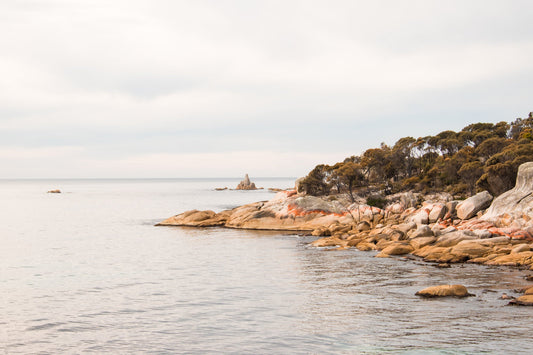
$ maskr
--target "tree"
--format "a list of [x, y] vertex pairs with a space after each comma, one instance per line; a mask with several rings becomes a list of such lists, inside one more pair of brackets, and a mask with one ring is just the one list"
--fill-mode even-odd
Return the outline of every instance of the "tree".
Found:
[[482, 175], [483, 173], [483, 165], [478, 161], [472, 161], [474, 162], [469, 162], [462, 165], [458, 172], [458, 174], [469, 188], [469, 192], [472, 196], [475, 192], [476, 182]]
[[352, 201], [352, 202], [356, 202], [353, 194], [353, 188], [361, 186], [364, 180], [364, 174], [362, 173], [362, 169], [361, 164], [352, 162], [353, 161], [349, 161], [342, 164], [337, 170], [338, 174], [341, 178], [345, 185], [346, 185], [347, 191]]
[[325, 173], [326, 169], [326, 165], [321, 164], [316, 166], [304, 179], [301, 184], [305, 192], [311, 195], [316, 196], [324, 195], [328, 193], [328, 187], [325, 181], [326, 174]]
[[522, 163], [533, 160], [533, 112], [525, 119], [519, 118], [511, 123], [504, 122], [492, 123], [476, 123], [468, 125], [458, 132], [449, 130], [443, 131], [434, 136], [428, 136], [416, 138], [406, 137], [399, 139], [392, 148], [383, 143], [379, 148], [368, 149], [359, 156], [352, 156], [332, 166], [320, 165], [314, 168], [304, 180], [302, 184], [309, 194], [322, 195], [329, 193], [348, 193], [352, 201], [355, 200], [355, 190], [371, 183], [374, 190], [392, 186], [395, 191], [410, 189], [425, 191], [445, 190], [453, 193], [472, 194], [478, 189], [486, 189], [494, 195], [498, 195], [513, 187], [518, 167]]

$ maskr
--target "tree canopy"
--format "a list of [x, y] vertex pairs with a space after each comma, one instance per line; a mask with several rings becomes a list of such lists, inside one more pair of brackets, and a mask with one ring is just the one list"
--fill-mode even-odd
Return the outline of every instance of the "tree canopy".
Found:
[[416, 138], [410, 137], [400, 138], [392, 147], [382, 143], [380, 147], [368, 149], [359, 156], [353, 156], [331, 166], [322, 164], [315, 167], [303, 180], [302, 187], [309, 194], [318, 196], [339, 193], [347, 193], [354, 202], [354, 193], [362, 194], [374, 192], [391, 193], [412, 190], [426, 193], [440, 191], [445, 191], [457, 195], [468, 196], [485, 189], [496, 196], [514, 187], [519, 164], [533, 160], [533, 112], [526, 119], [518, 118], [512, 122], [486, 123], [475, 123], [467, 126], [458, 132], [447, 130], [436, 135]]

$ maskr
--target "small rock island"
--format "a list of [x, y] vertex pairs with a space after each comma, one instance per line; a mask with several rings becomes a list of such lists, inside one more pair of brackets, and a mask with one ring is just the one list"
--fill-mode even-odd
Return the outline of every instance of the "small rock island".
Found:
[[246, 174], [244, 180], [241, 181], [236, 188], [236, 190], [256, 190], [258, 189], [254, 183], [250, 181], [248, 174]]

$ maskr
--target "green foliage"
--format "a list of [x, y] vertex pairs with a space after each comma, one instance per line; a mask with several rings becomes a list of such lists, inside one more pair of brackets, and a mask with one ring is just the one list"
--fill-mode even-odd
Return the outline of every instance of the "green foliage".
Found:
[[325, 181], [326, 175], [326, 165], [318, 165], [305, 177], [301, 184], [305, 192], [311, 195], [318, 196], [327, 194], [329, 191], [328, 186]]
[[384, 208], [387, 202], [385, 198], [383, 196], [379, 195], [371, 195], [367, 198], [366, 203], [367, 205], [380, 208]]
[[[473, 194], [478, 190], [487, 190], [496, 196], [514, 187], [518, 165], [528, 161], [533, 161], [533, 112], [526, 119], [518, 118], [510, 123], [502, 121], [496, 124], [490, 123], [476, 123], [468, 125], [459, 132], [449, 130], [441, 132], [436, 135], [416, 138], [408, 137], [401, 138], [391, 147], [383, 143], [379, 148], [368, 149], [359, 156], [352, 156], [332, 166], [326, 165], [317, 165], [305, 178], [302, 185], [307, 193], [318, 196], [334, 193], [348, 193], [354, 202], [354, 194], [363, 190], [375, 190], [380, 186], [396, 192], [411, 190], [426, 192], [442, 190], [464, 196]], [[367, 203], [373, 205], [380, 204], [379, 198], [374, 201], [377, 195], [372, 195]]]

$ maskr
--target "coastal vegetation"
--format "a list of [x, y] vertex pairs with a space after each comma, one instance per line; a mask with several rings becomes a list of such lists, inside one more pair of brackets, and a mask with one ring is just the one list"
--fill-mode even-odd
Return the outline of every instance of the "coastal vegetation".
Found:
[[511, 122], [487, 123], [476, 123], [468, 125], [458, 132], [447, 130], [434, 135], [416, 138], [410, 137], [402, 137], [392, 146], [382, 143], [380, 147], [368, 149], [360, 155], [355, 155], [333, 165], [318, 164], [300, 183], [300, 188], [309, 195], [320, 196], [346, 193], [354, 203], [356, 196], [365, 196], [369, 205], [382, 207], [385, 195], [408, 191], [420, 192], [424, 194], [443, 191], [462, 198], [470, 196], [479, 191], [487, 190], [495, 197], [514, 187], [518, 168], [524, 162], [533, 161], [533, 113], [529, 113], [528, 119], [518, 118]]

